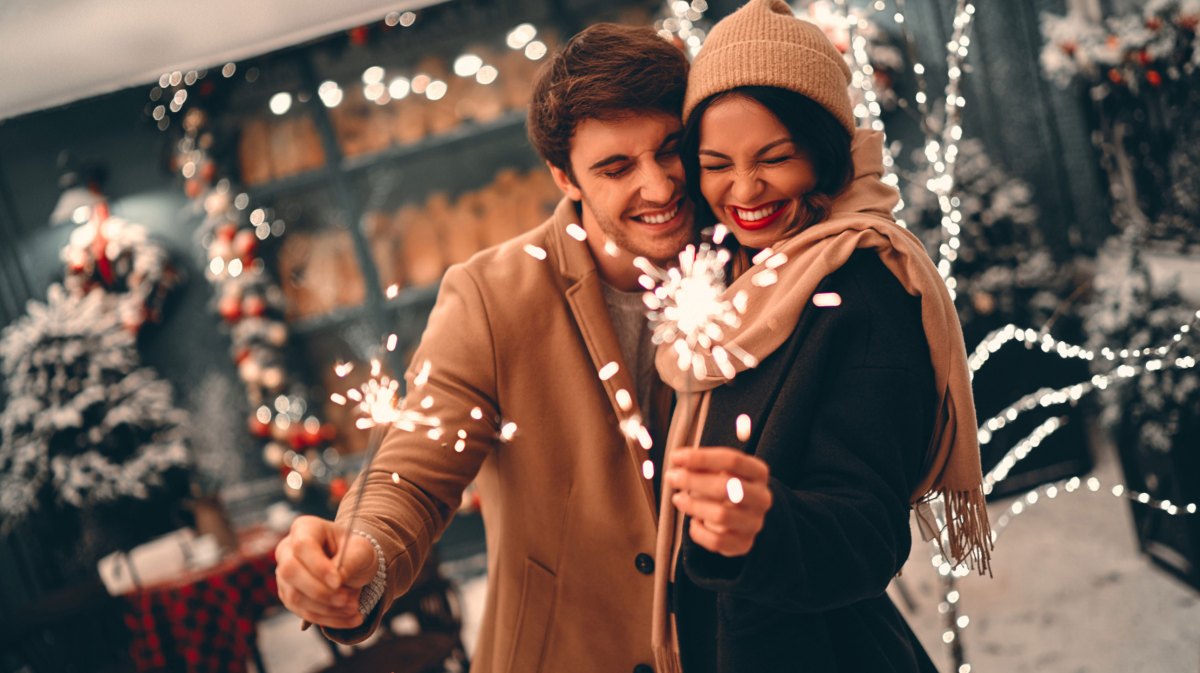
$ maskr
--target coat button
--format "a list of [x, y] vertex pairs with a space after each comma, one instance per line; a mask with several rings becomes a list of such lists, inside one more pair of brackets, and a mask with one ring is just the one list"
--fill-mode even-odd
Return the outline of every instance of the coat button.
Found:
[[[641, 552], [635, 559], [635, 566], [639, 572], [646, 575], [650, 575], [654, 573], [654, 559], [649, 555]], [[643, 673], [641, 670], [636, 673]]]
[[634, 667], [634, 673], [655, 673], [652, 667], [648, 665], [644, 664], [640, 664]]

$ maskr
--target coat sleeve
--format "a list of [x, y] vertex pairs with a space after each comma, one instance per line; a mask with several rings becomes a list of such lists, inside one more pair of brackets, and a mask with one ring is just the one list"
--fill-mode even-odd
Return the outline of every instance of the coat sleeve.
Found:
[[407, 388], [405, 408], [415, 408], [440, 420], [440, 428], [431, 433], [426, 427], [410, 432], [389, 428], [368, 475], [357, 480], [341, 503], [336, 521], [347, 525], [359, 494], [365, 494], [354, 528], [369, 534], [380, 543], [386, 563], [386, 586], [383, 596], [359, 628], [348, 630], [323, 629], [332, 639], [349, 644], [365, 640], [377, 627], [383, 614], [395, 599], [407, 591], [419, 573], [435, 540], [439, 538], [459, 506], [462, 494], [496, 444], [498, 435], [493, 337], [487, 311], [475, 281], [466, 267], [452, 267], [443, 278], [438, 298], [406, 376]]
[[803, 455], [792, 469], [771, 472], [773, 504], [749, 555], [732, 559], [707, 551], [685, 536], [682, 553], [684, 567], [693, 583], [710, 591], [727, 592], [774, 609], [792, 612], [825, 611], [881, 595], [910, 552], [909, 498], [922, 467], [929, 442], [934, 404], [932, 368], [922, 330], [912, 319], [890, 320], [887, 311], [871, 320], [869, 343], [887, 346], [887, 357], [865, 352], [875, 345], [840, 352], [835, 342], [863, 344], [846, 331], [862, 332], [861, 325], [847, 325], [823, 331], [822, 356], [832, 359], [814, 398], [818, 400], [802, 432], [760, 439], [777, 446], [759, 446], [758, 453]]

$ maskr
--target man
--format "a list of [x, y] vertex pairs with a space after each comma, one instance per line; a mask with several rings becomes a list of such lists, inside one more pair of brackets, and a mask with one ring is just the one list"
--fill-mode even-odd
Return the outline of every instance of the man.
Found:
[[[657, 482], [670, 402], [669, 392], [658, 381], [632, 259], [639, 255], [665, 265], [694, 234], [677, 147], [688, 64], [683, 55], [649, 29], [599, 23], [576, 35], [539, 73], [529, 109], [529, 135], [565, 196], [547, 223], [449, 270], [407, 378], [410, 403], [433, 402], [424, 412], [441, 420], [440, 433], [389, 431], [366, 481], [365, 498], [339, 574], [334, 560], [360, 486], [344, 500], [336, 523], [302, 516], [277, 550], [280, 596], [286, 606], [342, 642], [360, 642], [376, 628], [387, 604], [407, 590], [457, 507], [463, 488], [475, 478], [481, 493], [489, 554], [487, 605], [472, 667], [473, 671], [650, 671]], [[516, 423], [516, 435], [503, 442], [497, 433], [508, 422]]]

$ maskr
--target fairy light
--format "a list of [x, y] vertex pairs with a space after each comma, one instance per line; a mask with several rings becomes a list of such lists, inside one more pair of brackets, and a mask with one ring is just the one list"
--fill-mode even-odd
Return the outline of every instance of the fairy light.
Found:
[[[710, 360], [726, 379], [732, 379], [736, 373], [734, 359], [747, 367], [757, 366], [757, 359], [733, 344], [725, 342], [726, 329], [739, 327], [746, 300], [744, 291], [731, 300], [723, 298], [726, 289], [724, 268], [731, 256], [727, 249], [714, 247], [708, 243], [688, 245], [678, 256], [679, 266], [663, 270], [640, 256], [633, 262], [643, 272], [638, 281], [647, 291], [643, 296], [651, 326], [654, 344], [669, 344], [675, 353], [679, 368], [684, 371], [690, 370], [697, 379], [704, 378], [710, 371]], [[774, 273], [773, 266], [762, 270]]]
[[1123, 484], [1107, 486], [1097, 477], [1090, 477], [1085, 480], [1079, 477], [1072, 478], [1036, 488], [1015, 500], [998, 516], [992, 529], [993, 541], [1020, 515], [1027, 512], [1036, 504], [1055, 499], [1060, 496], [1080, 492], [1107, 493], [1111, 496], [1131, 501], [1159, 511], [1169, 516], [1191, 516], [1197, 513], [1198, 508], [1196, 503], [1177, 504], [1167, 499], [1159, 499], [1147, 493], [1131, 489]]
[[679, 43], [694, 58], [702, 47], [707, 32], [699, 25], [704, 19], [705, 12], [709, 9], [707, 0], [668, 0], [665, 4], [665, 17], [655, 22], [654, 26], [660, 36], [669, 41]]
[[961, 79], [970, 41], [967, 35], [976, 8], [969, 0], [958, 0], [953, 21], [953, 33], [947, 45], [947, 83], [945, 91], [945, 108], [940, 140], [929, 135], [925, 151], [934, 173], [925, 186], [938, 198], [944, 241], [940, 246], [937, 268], [949, 291], [951, 298], [955, 298], [957, 282], [953, 275], [953, 266], [961, 243], [959, 236], [962, 217], [957, 197], [952, 197], [955, 186], [954, 167], [958, 152], [958, 142], [961, 138], [962, 109], [966, 102], [961, 95]]
[[[867, 124], [871, 129], [885, 134], [883, 145], [883, 156], [884, 174], [882, 181], [889, 186], [898, 187], [899, 177], [895, 170], [896, 162], [889, 143], [886, 138], [886, 128], [881, 118], [882, 110], [878, 100], [879, 96], [875, 86], [874, 66], [870, 62], [867, 50], [867, 38], [862, 34], [866, 24], [866, 19], [851, 9], [845, 0], [836, 0], [848, 32], [851, 59], [853, 64], [851, 86], [861, 91], [863, 103], [856, 105], [853, 112], [856, 118]], [[904, 228], [909, 227], [901, 214], [906, 205], [901, 197], [893, 209], [893, 215], [897, 224]], [[896, 15], [901, 23], [903, 15], [899, 4]]]
[[1180, 326], [1169, 339], [1167, 343], [1158, 346], [1134, 349], [1104, 347], [1097, 351], [1058, 340], [1047, 334], [1043, 334], [1030, 328], [1023, 329], [1013, 324], [1009, 324], [990, 333], [981, 341], [967, 360], [972, 376], [998, 351], [1005, 345], [1013, 341], [1022, 342], [1030, 349], [1037, 344], [1044, 352], [1053, 353], [1064, 359], [1077, 359], [1092, 361], [1099, 357], [1109, 361], [1115, 361], [1119, 359], [1156, 357], [1167, 356], [1178, 343], [1200, 323], [1200, 311], [1196, 311], [1191, 321]]
[[996, 432], [1015, 420], [1023, 413], [1040, 408], [1046, 408], [1063, 404], [1076, 402], [1085, 395], [1097, 389], [1103, 390], [1121, 380], [1131, 378], [1141, 371], [1157, 371], [1165, 368], [1174, 369], [1189, 369], [1195, 367], [1197, 361], [1190, 355], [1168, 360], [1157, 359], [1142, 363], [1123, 364], [1103, 374], [1094, 375], [1090, 380], [1055, 389], [1043, 388], [1024, 396], [979, 426], [979, 442], [981, 446], [990, 442]]
[[995, 484], [1005, 479], [1015, 465], [1025, 458], [1049, 436], [1066, 424], [1066, 417], [1056, 417], [1047, 420], [1038, 426], [1033, 432], [1013, 446], [983, 478], [983, 491], [985, 495], [990, 494], [993, 490]]

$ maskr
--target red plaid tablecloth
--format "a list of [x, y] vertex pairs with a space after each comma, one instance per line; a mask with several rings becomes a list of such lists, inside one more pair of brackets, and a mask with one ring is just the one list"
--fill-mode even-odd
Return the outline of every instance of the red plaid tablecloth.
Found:
[[239, 534], [239, 550], [213, 567], [139, 589], [121, 596], [126, 600], [125, 621], [131, 633], [130, 653], [139, 673], [245, 673], [249, 656], [257, 653], [256, 624], [267, 608], [278, 604], [274, 549], [279, 538], [276, 534], [256, 529]]

